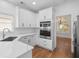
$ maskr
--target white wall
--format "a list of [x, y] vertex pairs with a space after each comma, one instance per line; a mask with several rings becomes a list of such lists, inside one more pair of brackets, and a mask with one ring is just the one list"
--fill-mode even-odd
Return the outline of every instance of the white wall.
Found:
[[[56, 7], [56, 12], [55, 16], [60, 16], [67, 15], [71, 15], [72, 18], [71, 19], [72, 25], [71, 23], [72, 27], [71, 25], [72, 30], [71, 28], [71, 34], [72, 42], [73, 42], [74, 38], [73, 40], [73, 32], [74, 34], [73, 29], [73, 22], [77, 20], [77, 15], [79, 15], [79, 6], [78, 8], [79, 4], [79, 0], [68, 0], [68, 2], [66, 1], [62, 4]], [[59, 34], [62, 36], [63, 36], [61, 33]], [[73, 47], [72, 46], [72, 48], [73, 48]], [[73, 49], [72, 50], [73, 52]], [[72, 44], [73, 44], [73, 43], [72, 43]]]
[[[77, 20], [76, 16], [79, 15], [79, 6], [78, 8], [79, 4], [79, 0], [72, 0], [74, 1], [70, 0], [68, 2], [64, 2], [64, 3], [56, 7], [56, 12], [55, 16], [60, 16], [67, 15], [71, 15], [72, 18], [71, 19], [72, 23]], [[71, 28], [71, 34], [73, 34], [73, 30]], [[60, 35], [62, 36], [61, 33]], [[73, 29], [73, 26], [72, 27]]]

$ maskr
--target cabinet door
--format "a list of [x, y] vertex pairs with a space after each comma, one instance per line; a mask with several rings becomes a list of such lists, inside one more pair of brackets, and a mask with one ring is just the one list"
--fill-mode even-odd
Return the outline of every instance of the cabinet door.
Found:
[[53, 9], [51, 8], [47, 8], [45, 11], [45, 15], [46, 19], [44, 20], [48, 21], [52, 21], [52, 17]]
[[[27, 19], [27, 17], [26, 13], [27, 14], [25, 10], [21, 8], [20, 7], [19, 14], [19, 26], [22, 27], [27, 27], [28, 25], [27, 24], [29, 23]], [[26, 21], [27, 20], [27, 23]]]
[[52, 8], [48, 8], [46, 9], [45, 9], [39, 12], [39, 17], [40, 21], [52, 21], [52, 12], [53, 14], [52, 10], [53, 12]]
[[38, 42], [38, 45], [43, 47], [43, 43], [44, 44], [42, 39], [40, 38]]
[[39, 13], [35, 15], [37, 16], [35, 17], [36, 19], [35, 18], [36, 23], [35, 21], [35, 27], [39, 28], [40, 26], [40, 20]]
[[40, 38], [38, 45], [44, 48], [51, 50], [53, 50], [52, 47], [52, 40], [49, 40]]
[[39, 13], [39, 19], [40, 23], [42, 21], [44, 21], [44, 13], [45, 12], [41, 11]]
[[28, 44], [34, 46], [35, 42], [34, 41], [34, 36], [29, 36], [27, 37], [28, 39]]
[[19, 41], [24, 42], [22, 43], [28, 44], [28, 40], [27, 36], [24, 36], [20, 38]]
[[48, 48], [47, 47], [46, 44], [47, 46], [47, 41], [46, 41], [41, 38], [40, 37], [38, 44], [40, 46], [44, 48]]
[[34, 34], [31, 38], [31, 45], [34, 46], [36, 45], [36, 41], [35, 36]]
[[30, 37], [31, 39], [31, 45], [33, 46], [37, 45], [36, 35], [34, 35]]
[[51, 50], [52, 50], [52, 40], [43, 40], [45, 41], [44, 44], [45, 42], [44, 47]]
[[28, 41], [26, 42], [30, 45], [32, 45], [31, 42], [31, 36], [27, 36]]
[[36, 34], [35, 37], [35, 43], [36, 45], [40, 44], [40, 39], [39, 34]]
[[36, 24], [35, 20], [36, 22], [36, 14], [30, 11], [20, 8], [19, 13], [19, 26], [22, 27], [35, 27], [35, 22]]

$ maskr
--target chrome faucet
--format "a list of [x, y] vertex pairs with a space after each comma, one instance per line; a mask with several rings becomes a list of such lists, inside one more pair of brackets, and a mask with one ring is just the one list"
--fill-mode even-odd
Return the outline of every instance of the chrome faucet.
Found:
[[8, 28], [4, 28], [3, 31], [3, 40], [5, 37], [5, 30], [8, 30], [9, 33], [10, 30]]

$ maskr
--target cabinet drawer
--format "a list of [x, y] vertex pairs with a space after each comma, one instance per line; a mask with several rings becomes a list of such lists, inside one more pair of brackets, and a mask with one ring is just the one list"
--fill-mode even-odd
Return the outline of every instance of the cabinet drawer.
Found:
[[21, 37], [19, 41], [20, 41], [24, 43], [28, 43], [28, 41], [27, 37]]
[[51, 50], [52, 48], [52, 41], [50, 40], [49, 39], [46, 43], [46, 47]]
[[28, 36], [24, 36], [19, 39], [19, 41], [20, 41], [26, 44], [33, 45], [33, 47], [36, 43], [36, 39], [35, 35], [30, 35]]
[[47, 49], [53, 50], [52, 49], [52, 40], [49, 40], [40, 38], [40, 40], [38, 41], [40, 41], [39, 45]]
[[31, 36], [27, 36], [27, 39], [32, 39], [33, 38], [32, 34]]

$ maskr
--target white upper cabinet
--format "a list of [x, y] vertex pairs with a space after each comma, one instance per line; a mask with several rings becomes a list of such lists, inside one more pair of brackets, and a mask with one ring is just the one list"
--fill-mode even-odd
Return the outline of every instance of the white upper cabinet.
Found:
[[18, 15], [18, 21], [19, 27], [34, 27], [39, 28], [40, 26], [40, 22], [43, 21], [52, 21], [53, 19], [53, 12], [54, 12], [52, 7], [39, 11], [39, 13], [35, 13], [25, 9], [20, 8], [18, 9], [18, 13], [19, 17]]
[[39, 13], [37, 13], [35, 19], [36, 17], [36, 23], [35, 23], [37, 28], [41, 27], [40, 26], [40, 24]]
[[35, 22], [36, 24], [35, 20], [36, 22], [35, 13], [32, 12], [21, 8], [19, 10], [19, 27], [35, 27], [36, 26]]
[[50, 21], [55, 22], [54, 15], [55, 17], [55, 13], [54, 8], [50, 7], [51, 8], [44, 9], [40, 11], [39, 11], [36, 21], [37, 19], [37, 27], [40, 27], [40, 22], [43, 21]]
[[42, 21], [52, 21], [52, 15], [53, 11], [52, 8], [49, 8], [39, 11], [39, 20]]

